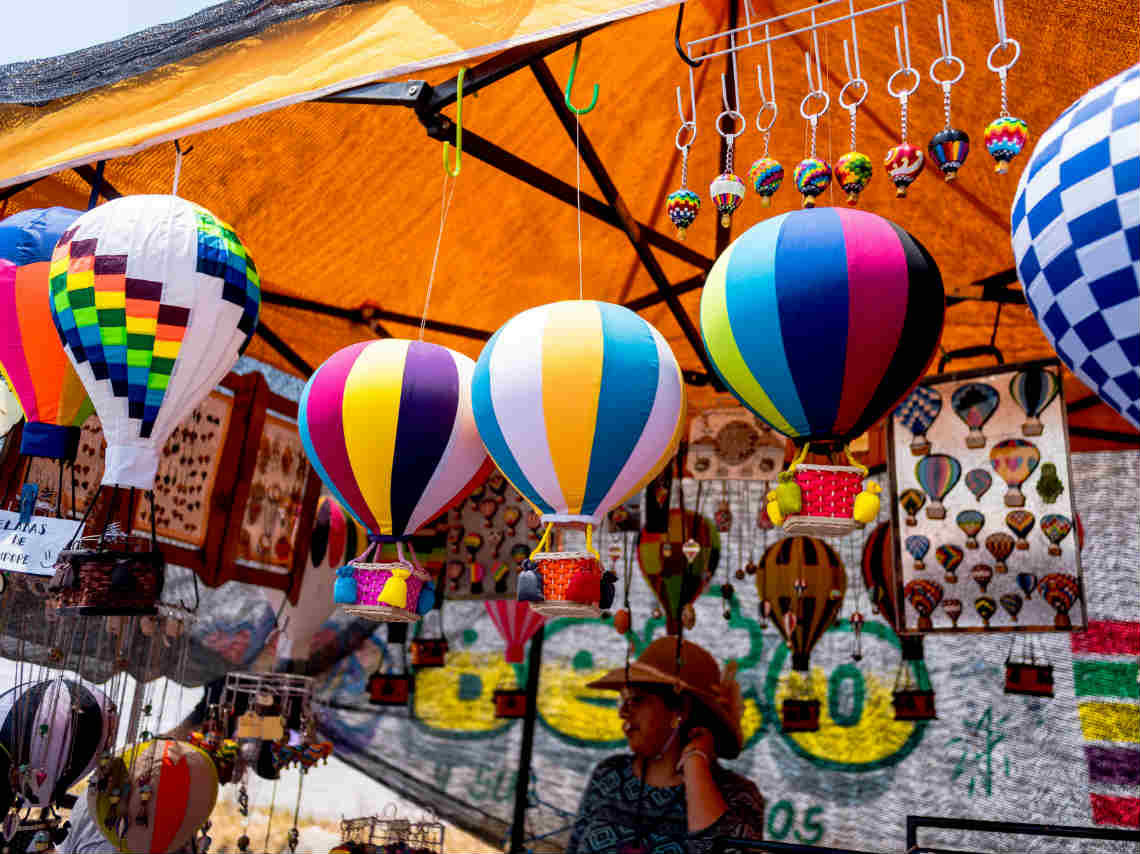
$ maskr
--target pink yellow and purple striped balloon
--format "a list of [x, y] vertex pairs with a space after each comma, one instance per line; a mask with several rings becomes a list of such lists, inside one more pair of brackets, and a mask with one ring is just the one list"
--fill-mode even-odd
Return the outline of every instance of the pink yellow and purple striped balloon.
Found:
[[337, 352], [318, 368], [305, 387], [299, 406], [299, 431], [309, 460], [335, 497], [376, 539], [407, 540], [420, 527], [466, 495], [489, 463], [475, 427], [470, 394], [474, 362], [466, 356], [439, 345], [395, 339], [356, 343]]
[[701, 330], [709, 356], [723, 382], [745, 405], [776, 430], [798, 441], [850, 440], [858, 436], [904, 399], [919, 381], [937, 349], [944, 316], [944, 292], [938, 268], [924, 248], [904, 230], [885, 219], [865, 211], [829, 208], [797, 211], [770, 218], [747, 230], [719, 256], [708, 276], [701, 300]]

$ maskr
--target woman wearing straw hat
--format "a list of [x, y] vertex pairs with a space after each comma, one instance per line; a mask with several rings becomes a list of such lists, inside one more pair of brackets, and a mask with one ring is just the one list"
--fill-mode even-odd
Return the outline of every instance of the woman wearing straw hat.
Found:
[[696, 854], [712, 851], [715, 840], [726, 838], [762, 839], [764, 801], [753, 782], [720, 766], [716, 760], [737, 758], [743, 746], [740, 725], [742, 702], [733, 662], [726, 666], [723, 678], [715, 659], [699, 645], [670, 636], [655, 640], [635, 661], [608, 673], [588, 687], [621, 691], [619, 713], [631, 753], [612, 756], [598, 764], [585, 790], [567, 850], [568, 854], [649, 854], [681, 851]]

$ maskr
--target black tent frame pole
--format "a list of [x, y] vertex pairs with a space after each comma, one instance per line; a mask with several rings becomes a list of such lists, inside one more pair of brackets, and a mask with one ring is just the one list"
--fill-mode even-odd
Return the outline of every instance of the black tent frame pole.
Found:
[[544, 642], [544, 627], [540, 627], [531, 639], [528, 653], [526, 695], [526, 714], [524, 720], [516, 782], [514, 807], [509, 850], [510, 854], [526, 854], [526, 812], [528, 807], [533, 745], [537, 715], [537, 697]]

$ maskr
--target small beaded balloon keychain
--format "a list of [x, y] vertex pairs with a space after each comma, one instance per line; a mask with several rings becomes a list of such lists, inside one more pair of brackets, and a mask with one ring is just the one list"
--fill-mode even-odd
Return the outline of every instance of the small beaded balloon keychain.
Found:
[[[854, 17], [851, 22], [853, 49], [855, 58], [853, 74], [847, 39], [843, 41], [844, 56], [848, 78], [838, 95], [839, 105], [848, 111], [850, 120], [850, 150], [836, 161], [835, 178], [847, 195], [848, 205], [858, 205], [858, 198], [869, 182], [873, 173], [872, 161], [867, 155], [858, 151], [856, 141], [856, 123], [857, 109], [869, 96], [869, 86], [861, 75], [858, 43]], [[857, 89], [861, 92], [857, 98], [854, 93]]]
[[[831, 182], [832, 172], [829, 164], [816, 156], [816, 134], [819, 119], [826, 113], [830, 105], [830, 97], [822, 85], [822, 76], [819, 58], [818, 35], [813, 31], [816, 65], [815, 83], [813, 83], [810, 54], [805, 51], [805, 65], [808, 82], [809, 91], [801, 101], [800, 108], [801, 115], [808, 123], [810, 131], [809, 156], [797, 164], [794, 171], [794, 178], [797, 188], [803, 197], [803, 207], [808, 208], [815, 207], [815, 198], [824, 192]], [[821, 103], [820, 109], [814, 112], [808, 112], [808, 105], [817, 98]]]
[[[906, 5], [901, 5], [901, 14], [903, 35], [901, 44], [898, 26], [894, 28], [896, 55], [900, 67], [888, 78], [887, 89], [889, 94], [900, 101], [900, 143], [888, 150], [885, 160], [885, 166], [896, 188], [896, 197], [906, 198], [908, 188], [924, 169], [925, 156], [921, 148], [908, 142], [908, 99], [918, 89], [921, 78], [917, 70], [910, 65], [909, 40], [907, 30]], [[913, 86], [896, 90], [896, 80], [906, 76], [913, 77]]]
[[695, 93], [692, 67], [688, 67], [690, 96], [693, 113], [692, 119], [686, 118], [683, 107], [681, 87], [676, 87], [677, 104], [681, 125], [675, 136], [675, 146], [681, 153], [681, 187], [668, 195], [666, 199], [666, 212], [677, 230], [678, 238], [684, 240], [687, 228], [692, 224], [700, 210], [701, 200], [700, 195], [687, 187], [687, 162], [689, 151], [697, 136]]
[[[947, 183], [955, 180], [958, 171], [964, 163], [969, 153], [970, 141], [967, 133], [951, 126], [951, 87], [960, 80], [964, 73], [964, 62], [952, 53], [947, 2], [942, 0], [942, 12], [937, 19], [942, 55], [932, 62], [929, 71], [930, 80], [941, 87], [943, 93], [945, 120], [944, 128], [931, 138], [928, 148], [931, 159], [937, 164]], [[940, 80], [936, 72], [941, 65], [949, 66], [948, 73], [954, 75]]]
[[[768, 207], [771, 203], [771, 198], [781, 186], [784, 176], [784, 168], [777, 160], [769, 156], [769, 147], [771, 132], [778, 115], [778, 107], [775, 97], [771, 42], [766, 40], [769, 86], [765, 94], [762, 65], [757, 64], [758, 87], [763, 103], [755, 118], [756, 126], [763, 138], [763, 155], [753, 162], [748, 172], [754, 190], [761, 198], [761, 206]], [[765, 26], [765, 39], [769, 39], [769, 28]], [[764, 117], [769, 110], [770, 115], [765, 122]]]
[[[740, 205], [746, 193], [745, 183], [733, 170], [734, 139], [741, 135], [747, 126], [747, 121], [739, 111], [731, 106], [727, 93], [727, 85], [725, 75], [721, 74], [722, 98], [724, 109], [717, 117], [715, 125], [717, 131], [725, 141], [726, 147], [725, 154], [724, 171], [710, 183], [710, 196], [720, 215], [720, 225], [725, 228], [730, 227], [732, 214]], [[736, 55], [735, 50], [735, 36], [731, 40], [734, 84], [735, 104], [739, 105], [739, 93], [738, 76], [735, 72]], [[725, 117], [739, 122], [739, 130], [726, 132], [721, 125]]]
[[[1004, 0], [994, 0], [994, 12], [998, 41], [991, 49], [987, 57], [987, 67], [999, 75], [1001, 90], [1001, 113], [985, 128], [984, 141], [987, 149], [996, 162], [994, 171], [1004, 175], [1008, 170], [1009, 161], [1020, 153], [1027, 141], [1028, 131], [1027, 123], [1022, 119], [1009, 115], [1007, 104], [1007, 75], [1020, 56], [1020, 45], [1018, 41], [1007, 37], [1004, 9]], [[994, 64], [995, 53], [1011, 45], [1014, 53], [1008, 62], [999, 66]]]

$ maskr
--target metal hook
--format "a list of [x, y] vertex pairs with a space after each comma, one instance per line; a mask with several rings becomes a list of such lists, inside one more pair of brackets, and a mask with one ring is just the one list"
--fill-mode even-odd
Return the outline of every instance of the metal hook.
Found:
[[[888, 92], [894, 97], [901, 100], [908, 97], [916, 91], [919, 86], [921, 78], [918, 72], [910, 64], [909, 40], [907, 22], [906, 7], [904, 3], [900, 6], [902, 27], [902, 38], [900, 42], [899, 29], [896, 25], [894, 29], [894, 36], [896, 51], [899, 68], [889, 77], [887, 85]], [[910, 88], [895, 90], [895, 80], [904, 75], [914, 75], [914, 85]]]
[[679, 57], [688, 65], [692, 68], [696, 68], [702, 66], [703, 60], [692, 60], [682, 48], [680, 42], [680, 36], [685, 4], [685, 2], [681, 2], [678, 6], [678, 15], [675, 27], [675, 47]]
[[574, 83], [579, 61], [582, 43], [581, 38], [576, 42], [576, 46], [569, 77], [565, 91], [565, 104], [571, 111], [580, 116], [588, 113], [592, 111], [596, 105], [599, 95], [599, 84], [595, 83], [593, 89], [592, 98], [588, 106], [584, 108], [577, 108], [570, 102], [571, 94]]
[[[692, 118], [690, 119], [685, 116], [680, 85], [676, 88], [677, 104], [681, 125], [675, 137], [675, 143], [678, 149], [687, 149], [694, 143], [697, 135], [695, 89], [692, 69], [691, 66], [688, 70], [690, 94], [690, 102], [692, 106]], [[683, 145], [681, 139], [687, 129], [691, 135]]]
[[[940, 85], [948, 92], [948, 87], [959, 81], [964, 73], [964, 62], [959, 58], [953, 55], [949, 24], [947, 0], [942, 0], [942, 12], [937, 17], [937, 23], [942, 54], [932, 62], [929, 71], [929, 75], [933, 82]], [[936, 69], [943, 64], [948, 65], [952, 68], [957, 67], [957, 73], [946, 80], [940, 80], [936, 74]]]
[[452, 167], [449, 162], [449, 153], [450, 143], [445, 140], [443, 144], [443, 164], [445, 173], [453, 178], [457, 178], [461, 170], [462, 144], [462, 119], [463, 85], [466, 67], [461, 67], [456, 78], [457, 93], [456, 110], [456, 120], [455, 163]]

